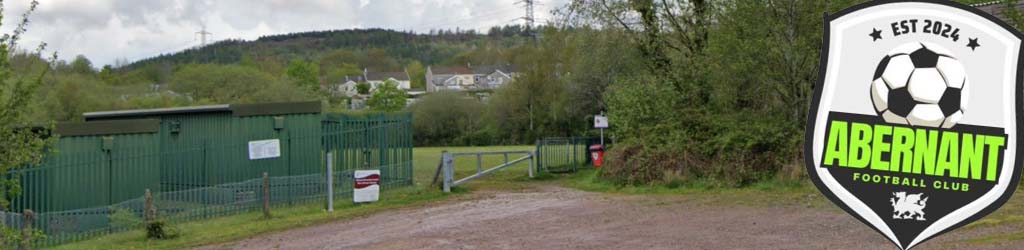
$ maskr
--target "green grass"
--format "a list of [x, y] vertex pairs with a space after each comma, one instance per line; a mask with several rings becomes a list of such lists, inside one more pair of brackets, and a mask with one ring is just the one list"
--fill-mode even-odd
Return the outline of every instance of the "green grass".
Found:
[[[57, 246], [51, 249], [73, 249], [78, 250], [103, 249], [180, 249], [239, 240], [257, 235], [359, 217], [383, 211], [406, 207], [412, 207], [464, 197], [465, 190], [484, 189], [514, 189], [528, 187], [527, 168], [528, 164], [524, 162], [498, 172], [491, 176], [475, 180], [452, 194], [445, 194], [435, 187], [429, 186], [443, 150], [454, 152], [522, 150], [532, 150], [534, 146], [498, 146], [486, 147], [414, 148], [414, 186], [383, 192], [381, 196], [381, 202], [356, 206], [346, 200], [336, 201], [334, 212], [326, 213], [323, 202], [316, 202], [289, 207], [282, 206], [272, 208], [273, 219], [263, 219], [260, 211], [251, 212], [205, 220], [172, 225], [181, 233], [178, 237], [166, 240], [147, 240], [142, 229], [112, 234], [91, 239]], [[476, 172], [476, 157], [461, 157], [456, 159], [456, 177], [466, 177]], [[485, 169], [501, 164], [505, 159], [501, 156], [488, 156], [481, 159]], [[522, 155], [510, 155], [510, 160], [520, 157]]]

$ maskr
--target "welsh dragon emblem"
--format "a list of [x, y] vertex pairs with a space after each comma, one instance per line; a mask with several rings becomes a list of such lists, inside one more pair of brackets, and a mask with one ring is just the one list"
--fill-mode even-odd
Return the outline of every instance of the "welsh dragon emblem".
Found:
[[923, 196], [923, 193], [915, 194], [908, 194], [905, 192], [893, 192], [893, 198], [890, 198], [890, 202], [893, 207], [893, 219], [905, 219], [903, 220], [914, 219], [920, 221], [925, 221], [923, 209], [925, 209], [928, 198]]

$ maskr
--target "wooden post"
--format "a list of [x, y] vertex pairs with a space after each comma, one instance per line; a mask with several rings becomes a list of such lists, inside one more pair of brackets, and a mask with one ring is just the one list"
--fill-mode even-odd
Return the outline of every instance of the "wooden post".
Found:
[[270, 210], [270, 189], [269, 176], [267, 172], [264, 172], [263, 175], [263, 213], [265, 218], [269, 218], [271, 217]]
[[33, 230], [32, 228], [33, 222], [34, 224], [35, 215], [33, 211], [29, 209], [25, 209], [23, 212], [23, 221], [22, 240], [20, 243], [20, 249], [25, 250], [30, 250], [32, 245]]
[[144, 200], [145, 198], [144, 209], [144, 220], [147, 225], [151, 223], [155, 220], [156, 216], [156, 211], [153, 204], [153, 198], [150, 189], [145, 189]]

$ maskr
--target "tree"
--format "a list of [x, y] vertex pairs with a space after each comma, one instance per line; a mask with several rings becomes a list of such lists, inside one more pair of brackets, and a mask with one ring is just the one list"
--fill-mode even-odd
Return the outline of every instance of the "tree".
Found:
[[80, 74], [94, 74], [95, 70], [90, 60], [83, 55], [77, 55], [71, 63], [71, 68], [72, 72]]
[[406, 93], [398, 88], [398, 84], [393, 81], [389, 80], [377, 87], [377, 88], [366, 102], [370, 109], [376, 111], [393, 112], [402, 110], [406, 105]]
[[454, 144], [465, 145], [476, 131], [480, 131], [483, 127], [481, 118], [485, 110], [484, 104], [475, 99], [455, 92], [443, 91], [428, 94], [410, 106], [409, 110], [413, 115], [414, 142], [418, 145], [449, 145]]
[[170, 87], [176, 92], [190, 95], [198, 101], [202, 101], [218, 103], [244, 103], [296, 101], [313, 99], [312, 91], [306, 88], [297, 88], [285, 81], [254, 68], [235, 65], [197, 64], [189, 64], [181, 67], [178, 71], [174, 73], [173, 82]]
[[369, 94], [370, 90], [371, 90], [371, 86], [369, 83], [365, 82], [358, 82], [356, 85], [357, 93], [365, 95], [365, 94]]
[[422, 89], [426, 87], [425, 71], [425, 67], [419, 61], [413, 60], [406, 68], [410, 78], [411, 83], [410, 84], [412, 89]]
[[363, 70], [357, 65], [349, 63], [344, 63], [339, 66], [327, 68], [321, 67], [321, 71], [327, 71], [325, 78], [327, 84], [337, 84], [342, 83], [349, 79], [357, 81], [357, 77], [363, 75]]
[[301, 60], [294, 60], [288, 65], [287, 74], [291, 79], [293, 79], [298, 86], [306, 88], [310, 90], [319, 90], [320, 85], [319, 82], [319, 67], [315, 64]]
[[[36, 9], [38, 2], [33, 1], [19, 23], [12, 32], [0, 38], [0, 153], [0, 174], [0, 193], [0, 210], [7, 210], [13, 197], [20, 195], [20, 184], [18, 174], [8, 175], [11, 171], [29, 167], [39, 163], [43, 158], [45, 149], [54, 139], [49, 136], [46, 128], [41, 129], [34, 127], [26, 122], [35, 91], [42, 84], [42, 80], [50, 67], [44, 67], [39, 73], [15, 72], [11, 65], [12, 52], [21, 36], [26, 30], [28, 22], [28, 15]], [[0, 245], [5, 245], [4, 239], [10, 239], [16, 235], [0, 235]], [[36, 51], [37, 55], [46, 46], [42, 43]], [[0, 224], [1, 233], [10, 231]]]

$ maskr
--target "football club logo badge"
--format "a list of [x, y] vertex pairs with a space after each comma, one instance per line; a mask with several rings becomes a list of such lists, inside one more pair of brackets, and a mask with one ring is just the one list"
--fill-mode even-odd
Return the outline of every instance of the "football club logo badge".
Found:
[[908, 249], [936, 236], [975, 221], [995, 210], [1007, 201], [1018, 185], [1022, 161], [1018, 158], [1022, 115], [1022, 34], [991, 15], [961, 4], [943, 1], [872, 1], [826, 16], [819, 80], [815, 87], [806, 130], [805, 156], [808, 173], [819, 190], [833, 202], [892, 241], [901, 249]]

